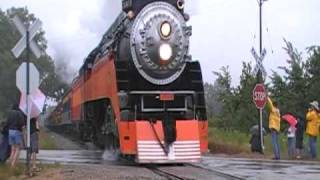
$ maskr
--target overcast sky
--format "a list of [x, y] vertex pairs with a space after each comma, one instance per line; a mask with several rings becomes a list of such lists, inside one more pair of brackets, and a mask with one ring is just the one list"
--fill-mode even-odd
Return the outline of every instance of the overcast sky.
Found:
[[[229, 65], [234, 84], [238, 84], [239, 78], [241, 71], [242, 61], [255, 61], [250, 53], [250, 49], [254, 46], [258, 52], [259, 46], [259, 13], [257, 0], [187, 0], [187, 11], [192, 15], [189, 24], [193, 26], [193, 35], [191, 39], [191, 53], [193, 57], [201, 62], [204, 78], [206, 82], [214, 83], [215, 77], [211, 71], [217, 71], [223, 66]], [[64, 59], [73, 70], [78, 69], [87, 55], [97, 44], [100, 40], [102, 35], [113, 21], [120, 11], [121, 4], [120, 0], [42, 0], [1, 0], [0, 4], [0, 8], [4, 10], [13, 6], [18, 7], [23, 7], [27, 6], [29, 10], [43, 21], [43, 29], [45, 30], [49, 45], [48, 52], [51, 56], [58, 60]], [[313, 45], [320, 45], [320, 0], [268, 0], [263, 7], [263, 40], [264, 46], [267, 51], [267, 55], [264, 61], [265, 66], [270, 75], [271, 69], [276, 70], [277, 67], [285, 65], [286, 55], [282, 48], [284, 46], [283, 37], [292, 42], [295, 47], [302, 51], [307, 47]]]

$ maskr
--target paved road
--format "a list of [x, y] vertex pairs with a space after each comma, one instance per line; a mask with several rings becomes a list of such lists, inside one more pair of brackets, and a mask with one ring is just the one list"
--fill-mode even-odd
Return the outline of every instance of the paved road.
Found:
[[[281, 180], [285, 179], [294, 180], [320, 180], [320, 162], [310, 161], [280, 161], [266, 160], [262, 159], [258, 160], [241, 158], [233, 158], [210, 156], [205, 156], [200, 164], [195, 164], [209, 170], [217, 171], [221, 172], [245, 179], [252, 180], [270, 180], [268, 179], [277, 180]], [[118, 165], [123, 166], [115, 157], [113, 152], [92, 151], [82, 150], [46, 151], [42, 150], [37, 158], [44, 163], [53, 163], [57, 162], [61, 164], [70, 165], [89, 165], [87, 164], [110, 166]], [[182, 172], [180, 171], [190, 172], [190, 170], [184, 171], [189, 167], [173, 167], [169, 167], [171, 171]], [[24, 153], [20, 156], [24, 160]], [[207, 177], [202, 179], [208, 179]]]
[[281, 161], [267, 160], [262, 159], [258, 160], [239, 158], [230, 158], [210, 156], [205, 156], [202, 161], [202, 167], [221, 171], [230, 174], [250, 180], [282, 180], [286, 179], [291, 180], [320, 180], [320, 162], [310, 161], [287, 161], [279, 160]]

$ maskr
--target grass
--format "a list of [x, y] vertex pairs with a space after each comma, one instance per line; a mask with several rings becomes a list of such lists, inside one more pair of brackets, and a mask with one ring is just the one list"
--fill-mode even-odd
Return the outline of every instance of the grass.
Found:
[[41, 149], [44, 150], [49, 150], [56, 149], [57, 147], [52, 137], [49, 136], [45, 131], [46, 130], [42, 130], [41, 132], [40, 130], [39, 137], [39, 147], [41, 151]]
[[0, 167], [0, 179], [2, 180], [9, 179], [11, 177], [16, 177], [20, 176], [24, 173], [25, 169], [25, 167], [21, 164], [18, 165], [15, 169], [11, 169], [9, 165], [3, 164], [1, 164]]
[[[4, 164], [0, 164], [0, 180], [3, 180], [11, 178], [18, 178], [24, 175], [26, 170], [25, 164], [20, 163], [22, 164], [18, 164], [16, 168], [12, 169], [11, 167], [10, 169], [10, 165]], [[39, 145], [40, 151], [44, 149], [45, 150], [55, 149], [56, 147], [56, 146], [53, 139], [43, 130], [44, 131], [40, 131], [39, 136]], [[40, 164], [39, 167], [41, 167], [42, 171], [43, 172], [44, 172], [49, 169], [56, 168], [60, 166], [59, 164], [45, 165]]]
[[[10, 166], [10, 165], [5, 164], [1, 164], [0, 167], [0, 180], [12, 179], [27, 179], [25, 178], [21, 178], [26, 175], [26, 168], [25, 164], [19, 163], [16, 168], [12, 169]], [[42, 174], [50, 169], [58, 168], [62, 165], [58, 164], [54, 164], [46, 165], [41, 164], [37, 166], [42, 169], [41, 172]]]
[[[211, 127], [210, 129], [209, 127], [209, 148], [212, 153], [235, 154], [240, 154], [244, 153], [246, 154], [250, 154], [250, 146], [249, 142], [250, 138], [250, 135], [237, 131], [227, 131]], [[287, 138], [282, 132], [279, 137], [279, 141], [281, 153], [281, 157], [287, 158], [288, 157], [287, 152]], [[271, 135], [269, 134], [264, 138], [265, 142], [265, 149], [264, 151], [267, 157], [272, 157], [273, 155], [271, 140]], [[304, 147], [307, 148], [308, 139], [306, 135], [304, 137]], [[318, 156], [320, 156], [320, 140], [318, 140], [317, 145]]]

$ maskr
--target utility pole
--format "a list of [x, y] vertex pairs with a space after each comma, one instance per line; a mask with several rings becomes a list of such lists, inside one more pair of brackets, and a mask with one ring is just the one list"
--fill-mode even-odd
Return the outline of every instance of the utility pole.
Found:
[[[260, 44], [259, 48], [260, 58], [262, 55], [262, 22], [262, 7], [265, 0], [259, 0], [259, 33], [260, 38], [259, 46]], [[262, 110], [258, 110], [259, 114], [260, 120], [258, 120], [259, 128], [259, 133], [260, 145], [261, 153], [265, 152], [264, 151], [263, 133], [263, 124], [261, 118], [262, 120]], [[257, 83], [264, 83], [263, 77], [261, 69], [259, 69], [257, 75]]]

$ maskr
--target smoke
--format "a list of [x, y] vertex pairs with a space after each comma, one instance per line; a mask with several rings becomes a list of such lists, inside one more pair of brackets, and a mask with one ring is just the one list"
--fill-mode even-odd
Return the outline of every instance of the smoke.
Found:
[[200, 5], [199, 1], [201, 1], [200, 2], [204, 0], [199, 0], [195, 1], [196, 0], [185, 0], [185, 12], [189, 14], [190, 16], [194, 16], [199, 14], [199, 3]]
[[121, 1], [107, 0], [98, 0], [93, 3], [86, 1], [81, 1], [75, 5], [74, 9], [63, 11], [64, 15], [60, 15], [60, 22], [54, 33], [59, 33], [58, 37], [49, 38], [49, 46], [53, 55], [55, 62], [58, 75], [66, 82], [70, 83], [83, 63], [88, 54], [96, 47], [101, 40], [104, 33], [105, 33], [121, 11]]
[[105, 150], [102, 156], [102, 159], [105, 161], [117, 161], [119, 156], [119, 151], [111, 150]]
[[65, 49], [57, 47], [56, 49], [57, 53], [54, 58], [55, 60], [55, 73], [60, 77], [62, 81], [70, 85], [73, 79], [76, 75], [77, 70], [71, 65], [72, 62], [70, 61], [71, 57], [71, 54], [67, 53]]
[[121, 11], [121, 1], [109, 0], [99, 0], [97, 4], [99, 8], [97, 13], [95, 17], [89, 17], [88, 19], [87, 15], [83, 14], [81, 18], [81, 22], [80, 22], [82, 27], [87, 27], [87, 30], [101, 38], [101, 37], [107, 30], [114, 21]]

